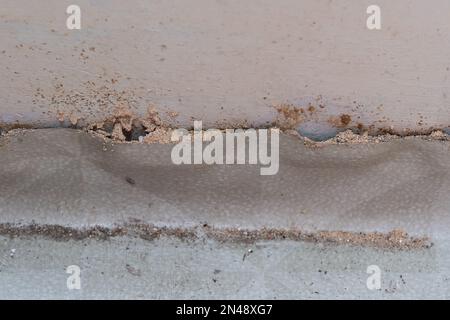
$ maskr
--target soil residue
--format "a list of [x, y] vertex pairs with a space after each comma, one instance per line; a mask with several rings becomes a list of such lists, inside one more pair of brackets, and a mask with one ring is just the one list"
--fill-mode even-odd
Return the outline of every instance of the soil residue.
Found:
[[278, 127], [282, 130], [289, 130], [296, 129], [301, 122], [305, 119], [305, 113], [304, 109], [290, 104], [283, 104], [275, 107], [278, 113], [277, 117], [274, 123], [274, 126]]
[[277, 229], [265, 228], [257, 230], [251, 230], [231, 228], [215, 228], [206, 224], [190, 228], [181, 228], [159, 227], [138, 222], [126, 224], [112, 228], [96, 226], [89, 228], [79, 229], [54, 225], [15, 225], [6, 223], [0, 224], [0, 235], [12, 237], [22, 237], [39, 236], [61, 241], [90, 239], [101, 240], [106, 240], [112, 237], [125, 236], [135, 236], [149, 241], [164, 237], [172, 237], [184, 240], [201, 240], [206, 238], [221, 242], [240, 243], [251, 243], [263, 240], [274, 240], [278, 241], [287, 240], [339, 245], [365, 246], [384, 249], [410, 250], [415, 249], [427, 249], [433, 245], [427, 237], [412, 237], [402, 230], [394, 230], [388, 233], [372, 232], [372, 233], [333, 231], [306, 232], [292, 229]]
[[427, 237], [418, 238], [412, 237], [402, 230], [394, 230], [388, 233], [371, 232], [371, 233], [356, 232], [334, 231], [303, 232], [298, 230], [263, 229], [254, 231], [231, 229], [217, 229], [211, 228], [207, 234], [212, 238], [219, 241], [226, 241], [251, 242], [259, 240], [287, 240], [344, 245], [365, 246], [388, 249], [400, 249], [405, 250], [430, 248], [432, 244]]

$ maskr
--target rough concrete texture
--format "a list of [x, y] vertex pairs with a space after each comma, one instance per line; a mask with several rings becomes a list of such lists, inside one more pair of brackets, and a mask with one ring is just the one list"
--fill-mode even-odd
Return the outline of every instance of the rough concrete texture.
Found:
[[110, 143], [81, 131], [66, 129], [41, 129], [32, 131], [24, 130], [1, 138], [0, 170], [1, 184], [0, 212], [3, 220], [12, 223], [31, 222], [81, 227], [96, 224], [109, 227], [133, 221], [165, 226], [197, 226], [205, 223], [216, 227], [279, 228], [301, 228], [305, 230], [379, 231], [386, 232], [399, 228], [418, 236], [446, 236], [447, 209], [450, 205], [447, 194], [450, 187], [448, 154], [450, 143], [445, 141], [427, 141], [420, 138], [393, 140], [389, 142], [374, 144], [330, 145], [319, 148], [305, 146], [297, 137], [282, 135], [280, 141], [280, 167], [277, 175], [261, 177], [258, 165], [176, 165], [171, 162], [172, 144]]
[[174, 122], [181, 126], [192, 126], [191, 117], [204, 120], [206, 126], [215, 126], [217, 121], [233, 127], [245, 121], [258, 126], [274, 120], [277, 115], [273, 107], [287, 104], [308, 109], [302, 120], [303, 130], [331, 132], [340, 116], [346, 113], [351, 119], [345, 127], [363, 126], [390, 129], [397, 132], [407, 129], [419, 131], [448, 126], [450, 122], [448, 110], [449, 100], [450, 45], [446, 37], [449, 32], [448, 14], [450, 5], [447, 0], [424, 1], [402, 0], [396, 1], [378, 0], [377, 5], [381, 6], [382, 30], [374, 31], [366, 29], [367, 7], [374, 2], [367, 0], [293, 0], [271, 1], [267, 0], [227, 1], [194, 0], [146, 1], [139, 0], [77, 1], [82, 11], [82, 30], [67, 30], [66, 25], [66, 9], [71, 1], [47, 0], [43, 6], [40, 0], [2, 0], [0, 19], [0, 123], [17, 123], [37, 126], [60, 125], [59, 120], [80, 119], [79, 125], [101, 119], [112, 113], [118, 102], [125, 102], [142, 117], [151, 103], [161, 111], [177, 111], [179, 116]]
[[[450, 298], [449, 273], [449, 246], [440, 243], [428, 250], [394, 252], [363, 247], [335, 246], [285, 241], [258, 241], [252, 244], [225, 244], [212, 241], [185, 242], [177, 239], [165, 238], [152, 241], [126, 237], [114, 238], [107, 241], [88, 240], [61, 242], [37, 238], [0, 238], [0, 252], [3, 256], [0, 272], [0, 298], [17, 299], [21, 298], [108, 299], [150, 298], [159, 299], [334, 299], [342, 298], [355, 299], [446, 299]], [[77, 264], [81, 270], [81, 290], [69, 290], [66, 285], [67, 278], [66, 267]], [[369, 290], [365, 284], [369, 276], [366, 272], [369, 265], [378, 265], [381, 271], [381, 290]], [[15, 249], [13, 257], [10, 252]]]
[[[449, 237], [447, 232], [450, 182], [448, 157], [450, 142], [420, 137], [397, 139], [379, 143], [306, 145], [297, 137], [282, 135], [280, 139], [280, 170], [276, 176], [260, 176], [258, 166], [240, 165], [173, 165], [170, 160], [171, 145], [130, 143], [112, 144], [82, 131], [63, 129], [41, 129], [12, 132], [0, 138], [0, 205], [2, 257], [0, 268], [0, 296], [7, 298], [209, 298], [448, 298]], [[210, 236], [205, 228], [252, 231], [273, 228], [277, 230], [299, 230], [316, 234], [320, 231], [349, 231], [355, 234], [388, 233], [393, 230], [403, 230], [413, 237], [427, 237], [434, 245], [408, 248], [373, 245], [370, 241], [360, 243], [315, 239], [311, 242], [261, 238], [231, 238]], [[21, 231], [20, 227], [54, 225], [79, 230], [100, 225], [107, 228], [131, 223], [158, 228], [170, 228], [176, 232], [148, 238], [128, 233], [103, 238], [58, 238], [58, 234]], [[82, 290], [67, 290], [65, 267], [78, 264], [82, 271]], [[370, 291], [366, 286], [368, 265], [378, 265], [382, 271], [382, 290]], [[8, 233], [5, 223], [16, 224], [17, 228]], [[185, 235], [186, 230], [193, 230], [194, 236]]]

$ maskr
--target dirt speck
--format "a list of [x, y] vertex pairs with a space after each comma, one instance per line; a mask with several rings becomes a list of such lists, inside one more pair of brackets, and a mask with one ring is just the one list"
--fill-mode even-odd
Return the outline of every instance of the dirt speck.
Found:
[[317, 110], [316, 109], [315, 107], [311, 105], [311, 106], [308, 107], [308, 111], [311, 113], [313, 113]]
[[290, 104], [282, 104], [275, 107], [278, 113], [277, 117], [274, 124], [276, 126], [283, 130], [294, 129], [304, 120], [304, 115], [303, 117], [304, 109], [294, 106]]
[[131, 264], [126, 264], [126, 268], [127, 272], [134, 276], [141, 276], [141, 270], [130, 265]]
[[342, 126], [348, 126], [352, 120], [351, 116], [347, 114], [344, 114], [340, 115], [340, 121]]

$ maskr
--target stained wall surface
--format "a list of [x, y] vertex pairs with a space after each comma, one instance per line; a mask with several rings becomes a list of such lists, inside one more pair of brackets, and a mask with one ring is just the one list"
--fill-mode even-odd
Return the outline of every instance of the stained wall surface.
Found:
[[180, 126], [192, 126], [192, 118], [201, 119], [207, 127], [222, 124], [236, 126], [244, 122], [259, 126], [275, 120], [277, 113], [274, 106], [291, 105], [305, 110], [300, 126], [307, 130], [328, 130], [332, 127], [356, 127], [389, 128], [402, 133], [404, 129], [420, 131], [449, 125], [450, 49], [449, 2], [445, 0], [425, 1], [400, 0], [396, 1], [376, 0], [381, 9], [381, 30], [369, 30], [366, 25], [368, 7], [374, 1], [346, 0], [250, 0], [242, 1], [178, 0], [130, 1], [108, 0], [76, 0], [81, 9], [81, 30], [70, 30], [66, 28], [67, 8], [74, 1], [1, 0], [0, 20], [0, 123], [32, 124], [38, 126], [59, 125], [61, 119], [78, 118], [81, 124], [104, 118], [120, 103], [126, 103], [139, 115], [145, 114], [149, 105], [154, 105], [161, 113], [174, 112], [179, 116], [167, 119]]

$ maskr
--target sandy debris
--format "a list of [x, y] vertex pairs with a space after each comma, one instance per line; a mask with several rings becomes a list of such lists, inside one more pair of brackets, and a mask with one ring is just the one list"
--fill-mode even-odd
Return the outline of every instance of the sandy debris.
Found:
[[129, 132], [132, 130], [133, 124], [134, 116], [128, 105], [124, 103], [120, 103], [116, 108], [114, 116], [114, 120], [115, 124], [120, 124], [123, 131]]
[[[369, 135], [367, 131], [361, 134], [357, 134], [349, 129], [339, 133], [334, 137], [330, 139], [323, 141], [314, 141], [306, 137], [304, 137], [299, 134], [297, 136], [302, 139], [305, 145], [312, 147], [322, 147], [327, 145], [340, 144], [348, 145], [355, 144], [362, 144], [377, 143], [386, 142], [399, 139], [404, 139], [419, 138], [430, 141], [450, 141], [450, 136], [444, 132], [440, 130], [436, 130], [428, 135], [421, 135], [401, 136], [389, 134], [378, 135], [374, 136]], [[285, 131], [285, 133], [296, 136], [292, 129], [288, 131]]]
[[446, 140], [450, 137], [447, 134], [440, 130], [435, 130], [428, 136], [431, 138], [438, 140]]
[[173, 119], [177, 117], [178, 117], [179, 113], [180, 112], [172, 111], [168, 111], [167, 113], [169, 117]]
[[70, 123], [74, 126], [76, 126], [79, 120], [79, 117], [74, 113], [72, 113], [69, 118]]
[[330, 139], [322, 141], [315, 141], [303, 136], [296, 130], [289, 129], [287, 130], [283, 130], [283, 133], [300, 138], [308, 145], [315, 146], [323, 146], [329, 144], [360, 144], [377, 143], [386, 142], [399, 139], [404, 139], [419, 138], [430, 141], [450, 141], [450, 136], [441, 130], [435, 130], [429, 134], [409, 135], [404, 136], [389, 134], [385, 134], [372, 136], [366, 131], [361, 134], [355, 133], [350, 129], [337, 133], [336, 136]]
[[65, 120], [65, 116], [64, 112], [58, 111], [57, 114], [57, 120], [60, 122], [64, 122]]
[[134, 114], [126, 103], [122, 103], [117, 106], [113, 115], [109, 118], [89, 126], [88, 129], [91, 132], [101, 136], [105, 139], [111, 139], [117, 142], [138, 141], [144, 143], [171, 143], [172, 128], [161, 120], [158, 112], [155, 107], [149, 106], [148, 111], [146, 116], [141, 118]]
[[366, 233], [360, 232], [336, 231], [328, 231], [306, 232], [295, 229], [277, 229], [265, 228], [254, 230], [231, 228], [215, 228], [206, 224], [188, 228], [180, 227], [158, 227], [137, 221], [123, 225], [111, 228], [96, 226], [80, 229], [55, 225], [17, 225], [6, 223], [0, 223], [0, 236], [21, 237], [40, 236], [51, 239], [64, 241], [91, 238], [99, 240], [106, 240], [112, 237], [123, 236], [136, 236], [146, 240], [152, 240], [162, 237], [173, 237], [185, 240], [202, 240], [206, 238], [221, 242], [242, 243], [253, 243], [257, 241], [266, 241], [270, 240], [279, 241], [286, 240], [339, 245], [364, 246], [392, 250], [407, 250], [428, 249], [433, 245], [428, 237], [411, 237], [405, 231], [397, 229], [387, 233], [373, 232]]
[[220, 229], [210, 228], [205, 234], [214, 239], [220, 241], [227, 241], [250, 242], [261, 240], [286, 240], [301, 241], [342, 245], [366, 246], [387, 249], [398, 249], [403, 250], [431, 248], [432, 244], [427, 237], [411, 237], [405, 231], [397, 229], [387, 233], [373, 232], [365, 233], [361, 232], [331, 231], [305, 232], [298, 230], [293, 230], [273, 229], [265, 228], [258, 230]]
[[[320, 147], [324, 147], [328, 145], [334, 145], [341, 144], [345, 145], [360, 144], [364, 144], [385, 142], [400, 138], [402, 137], [397, 136], [388, 134], [375, 136], [370, 136], [367, 131], [362, 134], [357, 134], [349, 129], [339, 133], [334, 137], [330, 139], [322, 141], [315, 141], [308, 138], [301, 136], [299, 133], [298, 136], [303, 141], [305, 146], [315, 148]], [[291, 135], [295, 135], [292, 132]]]
[[125, 135], [123, 133], [123, 128], [121, 123], [119, 122], [117, 123], [115, 123], [113, 129], [111, 136], [112, 139], [115, 140], [121, 141], [125, 141], [126, 139]]
[[143, 119], [141, 120], [146, 132], [152, 132], [163, 125], [163, 124], [159, 115], [159, 114], [153, 106], [149, 106], [147, 113], [147, 116]]
[[165, 144], [172, 143], [171, 139], [172, 131], [171, 129], [165, 128], [156, 128], [154, 131], [150, 132], [144, 137], [143, 138], [143, 142], [146, 143], [161, 143]]
[[350, 129], [339, 133], [334, 137], [328, 140], [324, 141], [325, 143], [334, 144], [354, 144], [377, 143], [389, 140], [395, 137], [390, 135], [376, 136], [373, 137], [369, 135], [367, 131], [362, 134], [356, 134]]

